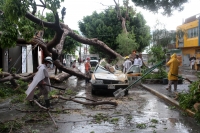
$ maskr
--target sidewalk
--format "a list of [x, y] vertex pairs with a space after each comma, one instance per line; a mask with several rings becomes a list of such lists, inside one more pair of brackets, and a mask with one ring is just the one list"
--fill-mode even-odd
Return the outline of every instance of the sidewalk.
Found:
[[[144, 88], [152, 93], [165, 101], [169, 102], [171, 104], [176, 107], [181, 109], [179, 105], [178, 101], [174, 100], [175, 95], [174, 91], [175, 92], [173, 88], [173, 84], [172, 86], [172, 90], [170, 91], [166, 90], [167, 85], [159, 84], [142, 84], [140, 85], [144, 87]], [[183, 84], [178, 84], [177, 89], [176, 93], [177, 92], [187, 92], [189, 91], [189, 87], [187, 87], [191, 84], [189, 82], [184, 80]], [[188, 78], [192, 81], [196, 81], [198, 80], [197, 76], [189, 73], [186, 75], [187, 74], [182, 74], [183, 78]], [[194, 116], [194, 113], [189, 110], [185, 110], [190, 116]]]

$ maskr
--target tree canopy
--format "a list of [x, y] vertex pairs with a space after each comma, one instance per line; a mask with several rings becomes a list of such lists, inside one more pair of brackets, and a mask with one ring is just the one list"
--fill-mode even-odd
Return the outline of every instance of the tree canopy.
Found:
[[[118, 18], [117, 17], [116, 11], [114, 8], [110, 7], [109, 8], [105, 10], [105, 11], [98, 14], [97, 12], [93, 12], [92, 16], [87, 16], [83, 18], [83, 20], [79, 22], [79, 26], [80, 30], [83, 34], [84, 35], [89, 38], [97, 38], [105, 42], [109, 47], [123, 55], [124, 54], [130, 54], [132, 50], [136, 49], [140, 52], [142, 52], [147, 45], [148, 47], [150, 40], [151, 36], [150, 35], [150, 30], [149, 26], [146, 25], [146, 22], [143, 17], [141, 13], [136, 13], [133, 11], [128, 13], [129, 17], [126, 23], [127, 32], [132, 35], [125, 36], [122, 32], [122, 25]], [[90, 50], [95, 53], [100, 51], [98, 50], [100, 49], [92, 47]], [[125, 10], [122, 6], [121, 8], [124, 14]], [[122, 44], [119, 42], [124, 42], [124, 45], [119, 45]], [[127, 42], [126, 43], [123, 41], [127, 40]], [[122, 48], [126, 48], [124, 49], [122, 51]]]
[[171, 13], [175, 10], [179, 10], [179, 11], [183, 10], [183, 4], [189, 1], [187, 0], [132, 0], [133, 4], [134, 2], [136, 6], [139, 6], [145, 9], [149, 10], [153, 12], [157, 12], [156, 13], [161, 9], [162, 14], [164, 15], [168, 15], [169, 16], [173, 14]]

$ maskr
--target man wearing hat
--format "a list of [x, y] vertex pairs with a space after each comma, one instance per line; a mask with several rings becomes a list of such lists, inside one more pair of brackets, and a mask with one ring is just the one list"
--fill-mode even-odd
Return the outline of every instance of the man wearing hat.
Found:
[[123, 64], [123, 71], [125, 74], [130, 67], [131, 67], [132, 63], [129, 59], [129, 56], [126, 56], [125, 58], [125, 62]]
[[[26, 100], [30, 100], [31, 105], [33, 106], [33, 99], [38, 99], [42, 94], [44, 97], [45, 103], [47, 108], [51, 107], [50, 106], [50, 102], [48, 96], [49, 91], [51, 91], [51, 87], [45, 85], [45, 84], [50, 85], [51, 85], [48, 72], [47, 69], [47, 68], [51, 68], [50, 67], [53, 62], [52, 63], [52, 58], [48, 56], [44, 59], [44, 63], [37, 67], [38, 71], [37, 72], [33, 78], [33, 80], [29, 86], [25, 93], [27, 94]], [[35, 95], [34, 94], [34, 93], [36, 89], [37, 86], [39, 90], [39, 93]]]

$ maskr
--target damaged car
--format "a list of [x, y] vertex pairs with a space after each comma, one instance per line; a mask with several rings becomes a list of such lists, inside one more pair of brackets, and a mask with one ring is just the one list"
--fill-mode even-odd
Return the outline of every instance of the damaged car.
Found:
[[[98, 94], [96, 93], [100, 91], [109, 92], [113, 92], [121, 88], [123, 89], [127, 88], [130, 84], [131, 83], [138, 79], [141, 76], [140, 67], [135, 65], [132, 65], [128, 71], [126, 72], [128, 73], [123, 73], [122, 71], [118, 70], [111, 66], [107, 67], [105, 66], [97, 65], [94, 70], [92, 74], [91, 75], [91, 93], [94, 94]], [[125, 93], [126, 96], [128, 94], [128, 90], [126, 90]]]
[[[106, 68], [100, 65], [97, 65], [94, 70], [91, 76], [91, 78], [92, 94], [96, 94], [96, 92], [102, 91], [113, 92], [120, 88], [124, 88], [128, 87], [129, 83], [126, 74], [125, 74], [120, 71], [116, 70], [112, 67], [108, 68]], [[128, 91], [125, 92], [128, 94]]]

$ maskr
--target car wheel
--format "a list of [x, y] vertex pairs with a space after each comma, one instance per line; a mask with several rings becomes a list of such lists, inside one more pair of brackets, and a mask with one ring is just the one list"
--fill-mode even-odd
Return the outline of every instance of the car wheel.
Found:
[[125, 91], [125, 96], [128, 95], [128, 90]]

